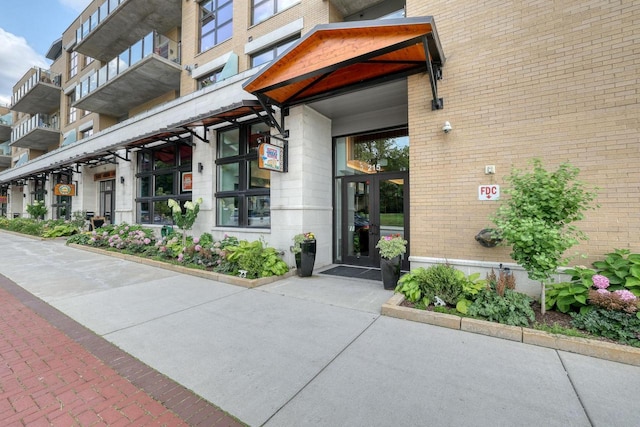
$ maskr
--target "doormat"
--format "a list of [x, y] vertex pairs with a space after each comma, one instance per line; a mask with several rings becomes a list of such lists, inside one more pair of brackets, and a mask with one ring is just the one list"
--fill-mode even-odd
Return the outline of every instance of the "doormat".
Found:
[[380, 269], [372, 268], [367, 268], [347, 266], [338, 266], [327, 270], [320, 272], [320, 274], [332, 275], [337, 276], [370, 280], [374, 280], [381, 281], [381, 276]]

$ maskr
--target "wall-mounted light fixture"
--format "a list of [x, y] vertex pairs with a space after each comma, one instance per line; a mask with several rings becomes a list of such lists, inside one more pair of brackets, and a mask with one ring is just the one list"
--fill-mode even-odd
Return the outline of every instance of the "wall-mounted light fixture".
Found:
[[449, 133], [452, 129], [452, 127], [449, 121], [446, 121], [443, 126], [442, 129], [442, 130], [445, 134]]
[[125, 179], [124, 176], [121, 176], [120, 179], [121, 184], [124, 184], [125, 183]]
[[204, 166], [203, 165], [200, 161], [198, 164], [198, 172], [200, 173], [204, 172], [203, 171]]

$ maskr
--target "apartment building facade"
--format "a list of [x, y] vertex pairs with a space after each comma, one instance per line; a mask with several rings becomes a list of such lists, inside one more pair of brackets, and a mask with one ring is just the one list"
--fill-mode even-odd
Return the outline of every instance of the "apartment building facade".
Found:
[[[599, 188], [599, 210], [590, 211], [580, 226], [591, 238], [577, 249], [593, 260], [618, 247], [639, 251], [640, 210], [638, 116], [640, 51], [633, 45], [640, 33], [634, 22], [640, 15], [640, 5], [609, 2], [556, 1], [531, 4], [447, 1], [347, 0], [95, 0], [50, 47], [51, 70], [31, 69], [13, 88], [10, 167], [0, 173], [6, 215], [25, 215], [27, 204], [43, 199], [52, 218], [68, 217], [73, 211], [90, 211], [112, 222], [143, 223], [158, 230], [171, 221], [167, 200], [204, 200], [194, 233], [210, 232], [217, 238], [229, 234], [252, 240], [262, 237], [273, 246], [286, 250], [297, 232], [312, 231], [318, 236], [317, 266], [335, 263], [377, 267], [379, 260], [375, 245], [380, 236], [399, 233], [410, 242], [405, 269], [446, 261], [472, 272], [510, 263], [509, 248], [480, 246], [473, 237], [489, 223], [497, 200], [482, 196], [480, 188], [497, 190], [512, 167], [524, 168], [535, 157], [551, 168], [566, 160], [581, 169], [580, 179]], [[452, 130], [442, 131], [446, 121]]]

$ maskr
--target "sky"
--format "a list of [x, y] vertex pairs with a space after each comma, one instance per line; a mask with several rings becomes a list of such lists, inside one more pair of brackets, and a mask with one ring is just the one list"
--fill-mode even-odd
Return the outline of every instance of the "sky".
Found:
[[46, 58], [46, 54], [53, 42], [62, 37], [62, 33], [68, 28], [76, 17], [90, 4], [92, 0], [18, 0], [10, 1], [4, 0], [0, 6], [0, 105], [4, 106], [10, 104], [13, 87], [17, 82], [31, 67], [36, 66], [49, 69], [52, 61]]

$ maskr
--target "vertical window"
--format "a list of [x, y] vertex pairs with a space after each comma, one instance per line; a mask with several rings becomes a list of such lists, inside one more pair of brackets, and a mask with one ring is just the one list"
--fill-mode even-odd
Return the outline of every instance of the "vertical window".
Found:
[[231, 38], [232, 34], [233, 10], [233, 0], [205, 0], [200, 3], [200, 52], [205, 51]]
[[78, 54], [75, 50], [70, 53], [69, 62], [69, 78], [72, 78], [77, 75], [78, 71]]
[[115, 180], [111, 179], [111, 180], [100, 181], [99, 193], [99, 212], [100, 216], [104, 217], [107, 222], [112, 223], [112, 214], [115, 210]]
[[[68, 220], [71, 218], [72, 206], [72, 196], [55, 195], [53, 201], [52, 205], [53, 219], [64, 219]], [[72, 184], [72, 172], [63, 172], [61, 173], [54, 174], [53, 179], [53, 184]]]
[[273, 60], [295, 42], [299, 37], [299, 35], [293, 38], [287, 39], [275, 45], [273, 45], [266, 49], [258, 52], [251, 56], [251, 67], [255, 67], [271, 61]]
[[68, 119], [67, 123], [70, 124], [76, 121], [77, 117], [77, 109], [71, 105], [76, 101], [76, 93], [75, 91], [70, 93], [67, 97], [68, 103], [68, 113], [67, 117]]
[[255, 25], [284, 10], [300, 2], [300, 0], [252, 0], [252, 24]]
[[138, 222], [150, 224], [172, 224], [172, 215], [167, 203], [169, 199], [177, 200], [182, 206], [187, 201], [191, 200], [192, 156], [192, 147], [184, 139], [179, 141], [152, 148], [141, 150], [138, 154], [138, 170], [136, 176], [138, 181], [136, 202]]
[[85, 55], [84, 58], [84, 67], [85, 67], [91, 64], [94, 60], [94, 58]]
[[262, 122], [258, 122], [220, 131], [217, 139], [218, 158], [216, 161], [217, 177], [216, 206], [218, 226], [270, 228], [270, 171], [258, 168], [257, 148], [259, 138], [270, 131], [269, 127]]

